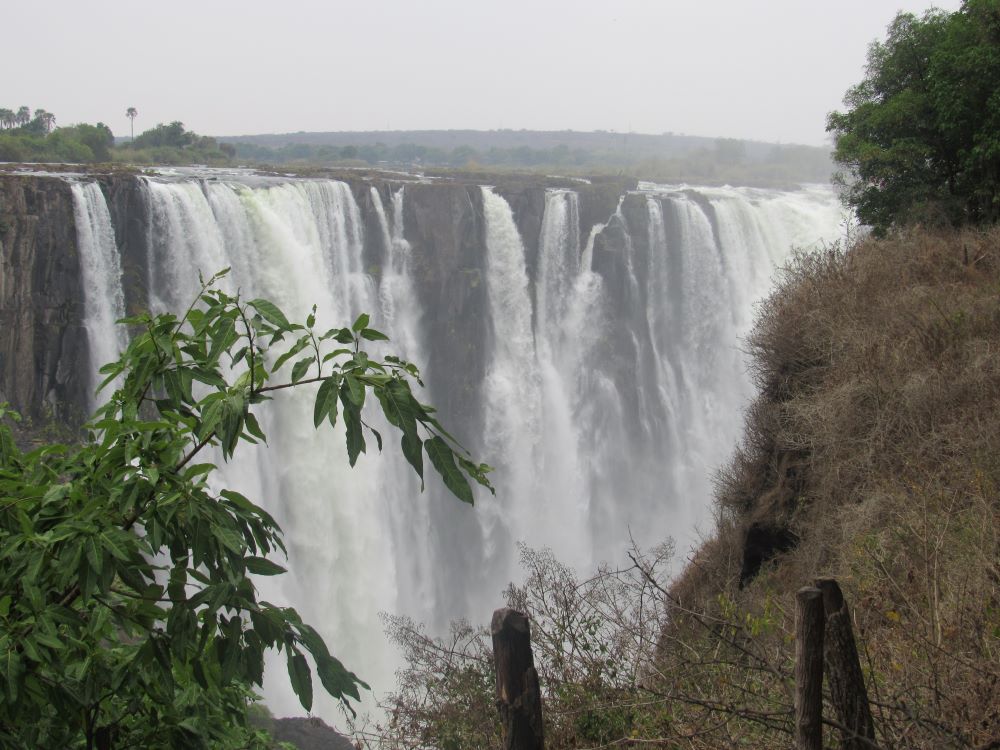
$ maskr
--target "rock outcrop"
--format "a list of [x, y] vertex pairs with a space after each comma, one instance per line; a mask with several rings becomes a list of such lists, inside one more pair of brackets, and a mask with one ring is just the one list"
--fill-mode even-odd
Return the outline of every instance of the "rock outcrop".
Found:
[[59, 178], [21, 175], [3, 175], [0, 179], [0, 400], [9, 402], [33, 420], [53, 419], [65, 423], [74, 423], [80, 419], [79, 406], [85, 402], [87, 356], [85, 335], [81, 326], [82, 302], [72, 193], [68, 183]]

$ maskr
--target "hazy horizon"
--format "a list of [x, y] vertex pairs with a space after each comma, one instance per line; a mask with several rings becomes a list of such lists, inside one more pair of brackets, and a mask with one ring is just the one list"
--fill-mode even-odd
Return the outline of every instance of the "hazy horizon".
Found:
[[[915, 0], [848, 0], [831, 6], [785, 0], [756, 4], [726, 0], [698, 3], [583, 0], [577, 3], [513, 0], [502, 4], [431, 0], [418, 4], [387, 0], [379, 4], [332, 2], [319, 7], [295, 0], [276, 6], [256, 0], [244, 3], [180, 0], [168, 6], [103, 2], [84, 4], [57, 0], [44, 4], [20, 4], [7, 9], [7, 60], [22, 60], [16, 74], [8, 64], [0, 91], [0, 106], [43, 108], [57, 115], [57, 124], [103, 121], [119, 136], [130, 132], [125, 108], [137, 107], [136, 132], [176, 119], [200, 134], [226, 136], [300, 132], [439, 130], [607, 131], [733, 138], [826, 146], [825, 117], [862, 76], [868, 43], [883, 36], [897, 9], [921, 13], [929, 5]], [[951, 11], [960, 5], [952, 0], [937, 5]]]

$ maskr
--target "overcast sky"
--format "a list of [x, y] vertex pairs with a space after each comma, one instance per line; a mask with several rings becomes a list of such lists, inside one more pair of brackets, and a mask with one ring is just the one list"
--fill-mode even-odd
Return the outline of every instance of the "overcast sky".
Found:
[[[844, 91], [862, 75], [868, 43], [881, 37], [897, 10], [921, 12], [930, 4], [913, 0], [468, 0], [266, 0], [135, 0], [131, 2], [51, 0], [4, 4], [4, 61], [0, 70], [0, 107], [38, 106], [56, 114], [58, 124], [103, 121], [118, 134], [128, 133], [127, 106], [138, 108], [137, 130], [178, 119], [200, 134], [220, 135], [298, 131], [496, 128], [608, 130], [734, 137], [819, 145], [826, 143], [825, 114], [840, 106]], [[959, 0], [938, 0], [938, 8], [957, 10]]]

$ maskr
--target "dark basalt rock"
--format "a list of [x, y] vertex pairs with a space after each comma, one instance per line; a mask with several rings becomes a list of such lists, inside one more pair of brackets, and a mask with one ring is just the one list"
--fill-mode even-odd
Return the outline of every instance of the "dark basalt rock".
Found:
[[[407, 186], [404, 207], [405, 234], [411, 246], [411, 259], [414, 283], [427, 317], [425, 321], [427, 370], [434, 373], [437, 386], [430, 395], [445, 418], [453, 423], [459, 414], [465, 424], [470, 417], [475, 421], [479, 385], [485, 376], [486, 356], [492, 336], [487, 313], [487, 293], [485, 283], [484, 225], [482, 197], [478, 187], [463, 185], [418, 184]], [[476, 427], [471, 427], [472, 434], [478, 434]]]
[[100, 178], [99, 183], [106, 196], [116, 236], [116, 242], [121, 256], [123, 276], [123, 289], [127, 314], [134, 314], [148, 307], [148, 261], [150, 226], [149, 207], [142, 191], [139, 178], [128, 174], [117, 174]]
[[82, 418], [82, 405], [87, 403], [87, 374], [89, 370], [85, 332], [81, 325], [83, 307], [71, 186], [59, 178], [5, 174], [0, 175], [0, 402], [7, 401], [33, 420], [51, 419], [67, 424], [78, 424]]
[[[531, 279], [536, 275], [547, 188], [573, 188], [579, 195], [581, 243], [585, 243], [593, 225], [609, 221], [623, 190], [635, 187], [634, 180], [606, 179], [593, 184], [529, 175], [454, 176], [433, 182], [411, 182], [384, 175], [351, 173], [322, 175], [348, 182], [358, 203], [366, 239], [364, 253], [366, 270], [378, 278], [388, 257], [370, 187], [377, 189], [391, 223], [391, 194], [405, 183], [404, 233], [411, 245], [414, 283], [427, 317], [426, 368], [435, 373], [435, 387], [430, 396], [446, 422], [466, 424], [470, 436], [479, 434], [478, 395], [493, 334], [488, 318], [485, 278], [485, 231], [480, 182], [492, 185], [509, 202], [526, 249], [526, 266]], [[80, 423], [88, 400], [86, 336], [81, 324], [83, 308], [72, 194], [69, 183], [61, 178], [9, 172], [0, 176], [0, 396], [31, 417], [48, 416], [68, 424]], [[106, 196], [122, 261], [124, 294], [129, 315], [146, 308], [149, 296], [150, 211], [139, 173], [123, 171], [93, 175]], [[608, 283], [611, 300], [641, 309], [643, 301], [630, 298], [621, 266], [625, 227], [612, 224], [595, 243], [595, 264]], [[645, 232], [641, 195], [625, 200], [630, 231]]]
[[764, 564], [777, 556], [794, 548], [798, 542], [798, 537], [787, 527], [763, 523], [753, 523], [747, 530], [744, 541], [739, 585], [741, 589], [756, 576]]

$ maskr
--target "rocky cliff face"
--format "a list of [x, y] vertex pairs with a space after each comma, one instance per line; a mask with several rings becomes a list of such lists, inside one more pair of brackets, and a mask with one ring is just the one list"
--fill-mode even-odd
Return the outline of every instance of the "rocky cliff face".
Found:
[[85, 339], [80, 325], [82, 304], [73, 201], [68, 182], [52, 177], [5, 175], [0, 178], [0, 402], [8, 401], [30, 418], [73, 422], [79, 420], [78, 405], [85, 403], [87, 355]]
[[[0, 397], [33, 418], [51, 417], [72, 424], [83, 418], [88, 361], [85, 332], [80, 325], [83, 304], [72, 192], [64, 178], [0, 173]], [[430, 332], [426, 363], [437, 373], [447, 373], [430, 393], [444, 414], [474, 414], [475, 384], [482, 381], [491, 334], [486, 309], [484, 224], [481, 189], [476, 182], [458, 180], [406, 185], [404, 216], [406, 236], [413, 249], [413, 275], [422, 306], [433, 319], [424, 322]], [[121, 259], [127, 310], [130, 314], [146, 307], [149, 297], [150, 209], [139, 177], [131, 173], [100, 174], [95, 177], [106, 197]], [[527, 271], [535, 279], [547, 186], [569, 186], [558, 179], [493, 176], [497, 191], [509, 202], [525, 245]], [[372, 190], [373, 186], [386, 207], [397, 185], [377, 175], [333, 174], [349, 184], [365, 223], [365, 265], [376, 278], [387, 257]], [[615, 180], [593, 184], [571, 183], [579, 198], [580, 237], [587, 237], [593, 225], [609, 220], [623, 191], [634, 187], [634, 181]]]
[[428, 369], [447, 375], [431, 395], [445, 414], [474, 414], [475, 387], [482, 380], [491, 333], [485, 313], [487, 301], [485, 281], [484, 224], [481, 194], [478, 188], [464, 185], [416, 185], [407, 188], [407, 199], [404, 203], [404, 222], [413, 251], [415, 284], [424, 310], [429, 319], [425, 321], [426, 329], [437, 333], [429, 337], [427, 356]]
[[148, 301], [148, 262], [150, 219], [148, 206], [143, 197], [139, 180], [133, 175], [125, 174], [103, 176], [98, 182], [107, 199], [115, 234], [115, 239], [121, 254], [123, 281], [127, 312], [131, 314], [146, 308]]

